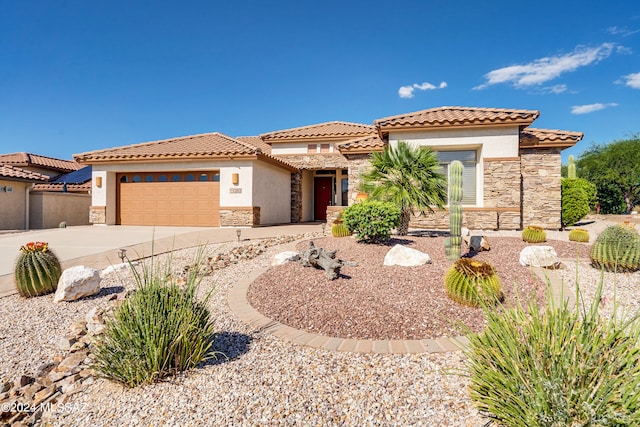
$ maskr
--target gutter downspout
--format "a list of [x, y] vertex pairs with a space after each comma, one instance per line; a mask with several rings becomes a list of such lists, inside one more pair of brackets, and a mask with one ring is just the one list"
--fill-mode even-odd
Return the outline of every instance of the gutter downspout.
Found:
[[29, 200], [30, 200], [29, 196], [31, 191], [34, 187], [36, 183], [32, 183], [31, 186], [26, 187], [25, 196], [25, 230], [29, 230], [30, 215], [29, 213], [30, 205]]

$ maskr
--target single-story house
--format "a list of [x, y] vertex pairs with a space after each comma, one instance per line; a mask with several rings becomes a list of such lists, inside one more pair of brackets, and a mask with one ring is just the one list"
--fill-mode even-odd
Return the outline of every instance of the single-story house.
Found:
[[[461, 160], [465, 166], [464, 183], [464, 225], [477, 229], [519, 229], [532, 223], [551, 229], [560, 228], [561, 206], [560, 151], [581, 141], [583, 133], [531, 128], [540, 113], [535, 110], [453, 107], [441, 107], [375, 120], [373, 125], [336, 121], [277, 131], [255, 136], [233, 138], [219, 133], [212, 133], [175, 138], [82, 153], [73, 156], [78, 163], [92, 165], [92, 202], [90, 214], [92, 224], [234, 226], [252, 226], [281, 223], [315, 221], [332, 221], [339, 210], [355, 201], [360, 176], [368, 166], [371, 153], [404, 141], [416, 146], [426, 146], [436, 151], [444, 172], [453, 160]], [[413, 227], [448, 228], [447, 214], [445, 210], [411, 219]]]
[[83, 167], [74, 161], [64, 160], [28, 153], [20, 152], [0, 155], [0, 197], [3, 202], [0, 211], [0, 229], [10, 230], [57, 228], [62, 221], [70, 225], [89, 225], [89, 207], [91, 203], [91, 166]]

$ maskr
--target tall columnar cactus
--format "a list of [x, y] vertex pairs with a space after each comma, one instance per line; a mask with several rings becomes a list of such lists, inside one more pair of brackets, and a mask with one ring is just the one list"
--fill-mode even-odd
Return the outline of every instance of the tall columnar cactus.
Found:
[[607, 228], [598, 236], [592, 248], [590, 255], [593, 267], [601, 268], [607, 271], [635, 271], [640, 269], [640, 236], [634, 228], [622, 225], [615, 225]]
[[32, 297], [54, 292], [57, 287], [58, 281], [61, 275], [61, 267], [59, 261], [53, 252], [49, 250], [47, 242], [30, 242], [20, 248], [20, 253], [15, 266], [15, 279], [19, 294], [25, 297]]
[[573, 155], [570, 155], [569, 158], [567, 173], [568, 178], [573, 179], [577, 178], [576, 177], [576, 168]]
[[451, 163], [449, 167], [449, 209], [450, 237], [445, 240], [445, 251], [449, 259], [453, 261], [457, 260], [460, 256], [461, 248], [462, 207], [461, 203], [463, 194], [463, 164], [456, 160]]

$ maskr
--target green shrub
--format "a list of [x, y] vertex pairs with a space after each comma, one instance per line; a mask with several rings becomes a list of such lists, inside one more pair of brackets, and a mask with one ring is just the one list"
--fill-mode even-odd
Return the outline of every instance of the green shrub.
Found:
[[541, 243], [546, 241], [546, 231], [542, 228], [538, 226], [530, 225], [522, 231], [522, 238], [524, 242], [531, 243]]
[[61, 266], [57, 257], [49, 248], [47, 242], [30, 242], [20, 248], [20, 253], [15, 265], [14, 276], [17, 288], [20, 295], [24, 297], [33, 297], [48, 294], [56, 291], [59, 279], [62, 273]]
[[138, 287], [118, 306], [107, 320], [104, 333], [95, 339], [95, 363], [93, 367], [102, 376], [130, 387], [152, 382], [174, 373], [192, 368], [214, 355], [210, 350], [214, 336], [213, 327], [207, 307], [208, 295], [201, 301], [196, 300], [196, 293], [199, 283], [198, 273], [201, 263], [201, 252], [195, 263], [196, 267], [189, 270], [186, 276], [184, 285], [179, 285], [171, 279], [170, 260], [164, 267], [156, 268], [143, 265], [142, 272], [131, 266]]
[[615, 225], [606, 228], [597, 238], [591, 250], [590, 255], [593, 267], [603, 269], [609, 271], [634, 271], [640, 269], [640, 236], [636, 230], [632, 227], [623, 225]]
[[578, 228], [571, 230], [568, 237], [570, 241], [580, 242], [584, 243], [588, 243], [590, 239], [590, 236], [588, 231], [584, 229]]
[[[470, 344], [465, 351], [469, 357], [467, 372], [470, 378], [470, 395], [478, 409], [502, 426], [534, 427], [541, 426], [640, 426], [640, 326], [637, 315], [627, 322], [599, 318], [598, 311], [602, 289], [602, 282], [591, 306], [573, 310], [566, 301], [557, 307], [550, 298], [545, 308], [531, 302], [526, 309], [521, 305], [501, 311], [485, 310], [488, 323], [482, 334], [469, 336]], [[579, 291], [576, 300], [582, 301]]]
[[[572, 225], [586, 216], [590, 210], [590, 203], [596, 204], [595, 193], [595, 186], [584, 179], [562, 179], [561, 214], [561, 220], [563, 227]], [[593, 200], [591, 200], [589, 191], [593, 191]]]
[[450, 298], [455, 301], [461, 304], [474, 307], [482, 305], [492, 305], [502, 300], [503, 298], [500, 281], [492, 266], [484, 262], [465, 258], [461, 258], [456, 261], [445, 277], [445, 288]]
[[386, 202], [382, 202], [369, 199], [350, 206], [344, 209], [343, 217], [343, 221], [348, 230], [355, 234], [358, 240], [362, 242], [371, 243], [387, 240], [391, 234], [391, 230], [399, 225], [400, 215], [400, 208], [392, 203]]

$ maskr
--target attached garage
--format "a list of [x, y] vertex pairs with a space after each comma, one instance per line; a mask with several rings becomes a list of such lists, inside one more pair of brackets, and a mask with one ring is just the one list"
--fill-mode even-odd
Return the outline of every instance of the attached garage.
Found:
[[123, 225], [202, 226], [219, 226], [220, 190], [220, 176], [219, 171], [173, 172], [117, 173], [117, 223]]

